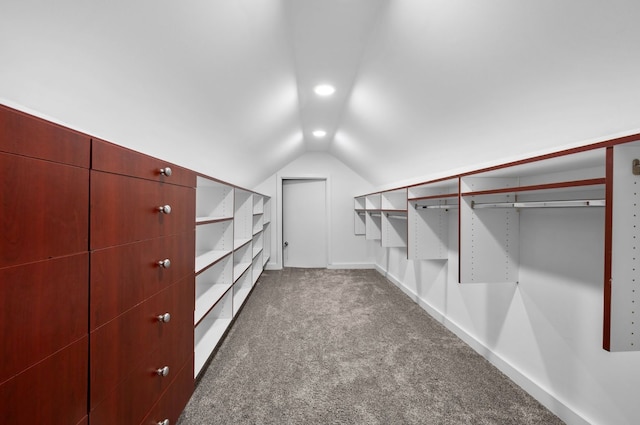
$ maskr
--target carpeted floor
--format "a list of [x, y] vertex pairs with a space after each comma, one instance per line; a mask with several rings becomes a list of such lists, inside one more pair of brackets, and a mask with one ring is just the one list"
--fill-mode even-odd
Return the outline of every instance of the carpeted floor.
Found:
[[397, 288], [374, 270], [285, 269], [264, 272], [254, 291], [198, 385], [179, 421], [179, 425], [212, 424], [306, 424], [562, 424], [558, 419], [413, 302]]

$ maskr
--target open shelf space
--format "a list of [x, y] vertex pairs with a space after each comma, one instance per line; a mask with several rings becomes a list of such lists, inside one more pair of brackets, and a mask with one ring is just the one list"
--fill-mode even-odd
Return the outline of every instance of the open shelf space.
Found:
[[195, 306], [194, 321], [196, 325], [208, 311], [213, 307], [232, 285], [233, 272], [231, 256], [228, 256], [203, 272], [196, 276]]
[[381, 213], [381, 244], [385, 247], [407, 247], [408, 226], [407, 217], [407, 212], [398, 210], [388, 211], [383, 210]]
[[252, 243], [247, 243], [235, 251], [233, 257], [233, 272], [234, 282], [238, 280], [247, 269], [251, 266], [252, 260]]
[[366, 235], [366, 212], [362, 210], [354, 210], [354, 231], [355, 235]]
[[196, 225], [196, 247], [195, 272], [198, 273], [205, 268], [231, 253], [233, 249], [233, 233], [232, 220]]
[[255, 285], [262, 272], [263, 266], [263, 253], [261, 249], [254, 257], [252, 265], [252, 284]]
[[365, 236], [367, 240], [380, 240], [382, 236], [382, 212], [378, 210], [376, 211], [367, 211], [365, 218], [365, 230], [366, 234]]
[[[234, 222], [234, 238], [238, 241], [245, 241], [252, 238], [253, 234], [253, 208], [252, 193], [241, 189], [236, 188], [235, 193]], [[240, 242], [236, 242], [233, 246], [238, 247]]]
[[246, 300], [253, 286], [252, 275], [251, 273], [245, 273], [233, 286], [233, 316], [235, 316], [238, 312]]
[[197, 176], [196, 199], [196, 223], [199, 223], [224, 219], [229, 219], [233, 218], [234, 192], [233, 187], [205, 177]]
[[194, 332], [195, 342], [194, 376], [196, 378], [207, 361], [212, 352], [218, 344], [231, 322], [233, 317], [233, 292], [230, 288], [224, 295], [201, 321], [197, 325]]

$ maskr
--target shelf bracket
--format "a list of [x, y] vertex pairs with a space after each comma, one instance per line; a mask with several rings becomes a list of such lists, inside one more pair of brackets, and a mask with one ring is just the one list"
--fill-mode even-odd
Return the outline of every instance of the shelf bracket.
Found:
[[640, 175], [640, 159], [634, 159], [632, 162], [632, 174], [635, 175]]

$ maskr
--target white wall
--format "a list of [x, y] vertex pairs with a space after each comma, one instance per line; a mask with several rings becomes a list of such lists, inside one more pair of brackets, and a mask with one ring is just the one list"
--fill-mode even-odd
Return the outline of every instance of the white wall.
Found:
[[520, 218], [520, 272], [518, 284], [458, 284], [457, 212], [450, 213], [449, 261], [408, 261], [405, 248], [381, 248], [379, 241], [369, 241], [369, 249], [375, 251], [376, 267], [428, 311], [569, 424], [628, 425], [640, 422], [640, 404], [637, 399], [640, 389], [640, 353], [610, 353], [602, 349], [603, 307], [604, 211], [596, 209], [564, 210], [522, 210]]
[[365, 238], [354, 236], [354, 197], [372, 190], [371, 184], [366, 181], [333, 156], [325, 153], [316, 152], [305, 154], [288, 164], [253, 189], [271, 197], [272, 216], [271, 257], [267, 268], [282, 268], [281, 247], [281, 228], [278, 223], [278, 217], [280, 210], [277, 206], [282, 202], [278, 197], [278, 177], [294, 178], [323, 177], [328, 178], [330, 197], [327, 201], [330, 208], [330, 239], [328, 264], [329, 268], [350, 268], [371, 267], [373, 263], [372, 255], [367, 249]]

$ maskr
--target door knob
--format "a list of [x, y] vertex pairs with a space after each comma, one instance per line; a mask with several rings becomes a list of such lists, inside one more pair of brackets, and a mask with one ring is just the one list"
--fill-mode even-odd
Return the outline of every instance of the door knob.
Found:
[[289, 244], [286, 240], [284, 243], [284, 247], [287, 247]]

